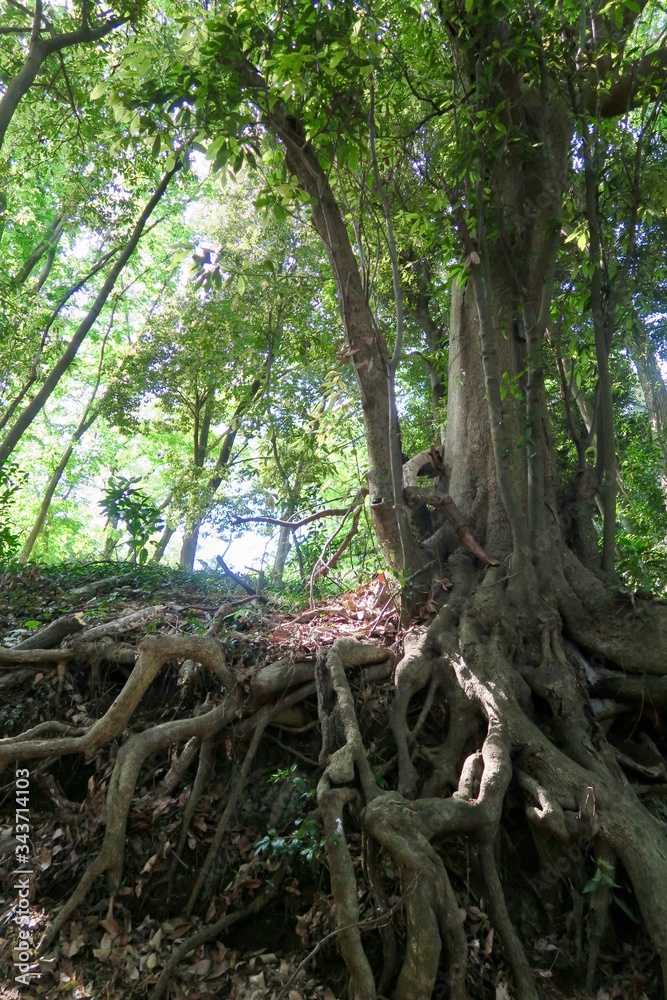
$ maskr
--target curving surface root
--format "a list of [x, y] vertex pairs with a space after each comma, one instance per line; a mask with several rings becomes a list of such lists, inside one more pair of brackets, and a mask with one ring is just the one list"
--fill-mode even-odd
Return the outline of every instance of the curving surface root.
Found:
[[[122, 739], [106, 793], [106, 829], [101, 849], [48, 929], [39, 947], [42, 954], [85, 900], [99, 875], [106, 873], [112, 898], [120, 887], [124, 869], [128, 817], [142, 770], [157, 751], [183, 745], [161, 787], [172, 791], [198, 762], [169, 876], [170, 886], [197, 806], [208, 785], [219, 746], [244, 743], [245, 751], [233, 774], [204, 863], [192, 876], [187, 914], [196, 910], [272, 726], [289, 740], [291, 711], [315, 699], [321, 736], [316, 814], [321, 822], [335, 916], [334, 937], [349, 974], [349, 995], [357, 1000], [394, 996], [399, 1000], [429, 1000], [443, 979], [452, 1000], [468, 998], [470, 950], [462, 919], [460, 856], [464, 849], [471, 881], [510, 968], [518, 1000], [537, 1000], [533, 943], [527, 934], [526, 911], [538, 930], [569, 919], [588, 989], [595, 989], [598, 961], [610, 931], [614, 880], [604, 872], [625, 873], [661, 967], [664, 995], [667, 982], [667, 841], [663, 824], [644, 805], [625, 772], [664, 779], [666, 771], [649, 771], [606, 738], [620, 713], [588, 692], [602, 687], [622, 704], [637, 705], [637, 686], [617, 670], [616, 662], [640, 678], [643, 654], [635, 630], [647, 631], [646, 608], [625, 617], [635, 632], [621, 648], [604, 639], [604, 667], [590, 666], [606, 605], [598, 592], [583, 616], [579, 582], [564, 567], [536, 615], [533, 602], [518, 606], [501, 567], [477, 568], [468, 555], [458, 554], [449, 559], [452, 588], [446, 604], [429, 626], [406, 634], [401, 662], [387, 649], [345, 638], [320, 651], [317, 662], [283, 660], [256, 670], [249, 683], [226, 660], [224, 648], [215, 636], [152, 636], [144, 640], [132, 674], [106, 714], [82, 732], [52, 722], [0, 743], [0, 764], [80, 754], [89, 759], [114, 740]], [[204, 666], [222, 690], [219, 699], [200, 714], [128, 733], [140, 701], [165, 664], [174, 660]], [[226, 914], [178, 946], [154, 983], [153, 997], [162, 997], [183, 956], [269, 906], [292, 867], [287, 855], [251, 902]], [[363, 687], [393, 675], [393, 693], [385, 718], [395, 746], [394, 762], [379, 768], [373, 763], [376, 735], [359, 719]], [[399, 876], [399, 900], [393, 903], [386, 877], [388, 867]], [[646, 667], [658, 682], [663, 674], [653, 648]], [[662, 643], [663, 618], [654, 633]], [[294, 732], [314, 731], [308, 721]], [[559, 870], [554, 881], [539, 874]]]

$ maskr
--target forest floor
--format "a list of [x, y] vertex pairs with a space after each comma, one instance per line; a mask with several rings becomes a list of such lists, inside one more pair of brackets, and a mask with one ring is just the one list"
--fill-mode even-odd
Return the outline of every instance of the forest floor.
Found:
[[[110, 897], [101, 878], [43, 957], [32, 959], [28, 987], [15, 982], [16, 913], [14, 816], [16, 793], [14, 767], [0, 775], [0, 1000], [62, 997], [109, 998], [147, 997], [174, 949], [193, 934], [227, 914], [239, 914], [216, 940], [195, 946], [179, 965], [167, 993], [173, 1000], [224, 997], [233, 1000], [340, 1000], [346, 996], [346, 972], [338, 951], [329, 882], [315, 800], [321, 740], [315, 695], [267, 728], [243, 792], [190, 915], [186, 906], [196, 875], [204, 863], [247, 748], [247, 738], [218, 740], [210, 777], [185, 830], [182, 817], [193, 787], [195, 767], [188, 776], [182, 746], [152, 755], [143, 764], [128, 819], [124, 876], [118, 893]], [[108, 710], [131, 673], [134, 650], [145, 635], [206, 634], [221, 606], [228, 609], [218, 636], [228, 661], [247, 686], [259, 668], [286, 658], [303, 664], [344, 636], [389, 647], [400, 654], [402, 638], [395, 606], [383, 578], [305, 610], [292, 610], [284, 598], [261, 603], [244, 595], [221, 575], [99, 564], [76, 567], [14, 569], [5, 572], [0, 593], [0, 648], [16, 647], [60, 617], [76, 615], [85, 631], [139, 613], [112, 639], [128, 655], [116, 662], [69, 662], [0, 672], [0, 737], [13, 737], [51, 719], [84, 729]], [[29, 762], [31, 932], [36, 941], [75, 887], [104, 839], [106, 791], [122, 739], [86, 759], [77, 754]], [[471, 887], [466, 847], [452, 845], [447, 857], [469, 945], [469, 994], [479, 1000], [507, 1000], [514, 995], [506, 963], [480, 899]], [[185, 680], [176, 660], [161, 671], [132, 716], [131, 732], [206, 711], [220, 696], [220, 684], [204, 671]], [[393, 749], [386, 717], [392, 686], [390, 673], [369, 684], [359, 678], [353, 688], [369, 758], [379, 780], [391, 782]], [[584, 997], [573, 971], [575, 944], [565, 927], [536, 938], [530, 958], [543, 998]], [[626, 955], [603, 957], [599, 967], [604, 979], [595, 1000], [650, 1000], [652, 984], [636, 948]], [[267, 907], [251, 910], [268, 879], [287, 869], [280, 891]], [[400, 915], [401, 893], [399, 874], [387, 868], [381, 875], [391, 888], [386, 901]], [[378, 925], [372, 902], [359, 890], [359, 914], [371, 935]], [[361, 874], [365, 851], [360, 829], [347, 837]], [[448, 996], [445, 976], [432, 995], [442, 1000]]]

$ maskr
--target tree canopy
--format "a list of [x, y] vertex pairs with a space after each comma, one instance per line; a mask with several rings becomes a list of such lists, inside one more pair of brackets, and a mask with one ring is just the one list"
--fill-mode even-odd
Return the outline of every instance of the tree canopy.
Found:
[[[593, 467], [600, 483], [598, 532], [606, 527], [606, 568], [616, 564], [639, 588], [662, 588], [665, 538], [662, 280], [662, 14], [650, 5], [613, 5], [589, 11], [473, 4], [463, 8], [338, 4], [162, 6], [105, 12], [38, 6], [32, 13], [8, 2], [3, 21], [3, 436], [0, 458], [23, 483], [4, 522], [26, 556], [94, 552], [103, 529], [92, 497], [118, 469], [118, 432], [126, 435], [124, 474], [140, 478], [179, 536], [185, 532], [184, 565], [195, 566], [192, 526], [228, 522], [235, 494], [263, 495], [262, 480], [282, 481], [271, 503], [290, 507], [272, 441], [302, 450], [311, 441], [319, 404], [359, 416], [372, 399], [357, 482], [344, 482], [353, 497], [369, 464], [381, 493], [396, 494], [402, 457], [445, 440], [451, 284], [459, 290], [475, 279], [484, 240], [494, 261], [514, 257], [505, 277], [530, 299], [535, 274], [543, 286], [504, 339], [520, 340], [537, 321], [538, 380], [543, 377], [556, 444], [558, 488], [566, 492], [573, 474]], [[496, 402], [529, 457], [537, 416], [528, 417], [530, 368], [521, 350], [498, 360]], [[97, 379], [91, 429], [79, 435], [29, 552], [15, 526], [36, 517], [50, 472], [58, 466], [48, 434], [76, 434], [88, 388]], [[394, 569], [413, 573], [420, 559], [406, 552], [409, 529], [383, 525], [379, 538]], [[354, 432], [326, 440], [341, 459]], [[213, 454], [225, 427], [229, 455]], [[455, 430], [469, 462], [475, 447]], [[84, 496], [91, 517], [74, 516]], [[170, 476], [154, 458], [169, 455]]]

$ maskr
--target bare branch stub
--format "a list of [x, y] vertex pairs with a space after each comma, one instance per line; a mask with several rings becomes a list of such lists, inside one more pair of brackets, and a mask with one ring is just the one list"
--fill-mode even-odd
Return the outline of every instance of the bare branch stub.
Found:
[[410, 506], [428, 505], [441, 510], [450, 523], [454, 527], [459, 538], [468, 551], [487, 566], [500, 566], [499, 560], [490, 555], [477, 543], [464, 518], [451, 496], [440, 494], [430, 489], [419, 487], [406, 487], [404, 491], [406, 503]]

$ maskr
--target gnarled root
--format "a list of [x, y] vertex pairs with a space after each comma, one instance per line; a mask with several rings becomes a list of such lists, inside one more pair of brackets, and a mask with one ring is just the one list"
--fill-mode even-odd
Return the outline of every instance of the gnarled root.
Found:
[[229, 699], [210, 712], [194, 719], [187, 719], [166, 723], [143, 733], [131, 735], [120, 750], [111, 777], [106, 801], [107, 824], [102, 847], [99, 854], [87, 868], [78, 885], [45, 934], [38, 948], [39, 954], [44, 954], [60, 929], [85, 898], [98, 876], [106, 872], [112, 894], [119, 888], [123, 873], [127, 819], [142, 764], [149, 755], [173, 744], [196, 737], [201, 738], [209, 737], [229, 723], [238, 708], [235, 699]]
[[[629, 877], [647, 931], [657, 950], [667, 984], [667, 842], [662, 826], [641, 803], [623, 770], [649, 780], [664, 777], [664, 760], [653, 745], [655, 767], [633, 762], [630, 751], [611, 746], [591, 710], [587, 685], [602, 684], [606, 693], [635, 703], [645, 689], [663, 696], [663, 678], [654, 649], [647, 656], [654, 677], [624, 679], [609, 659], [604, 671], [592, 671], [580, 649], [563, 640], [563, 616], [571, 623], [570, 635], [595, 640], [601, 624], [589, 624], [575, 608], [579, 585], [567, 560], [554, 569], [553, 590], [519, 606], [500, 568], [479, 569], [466, 554], [449, 559], [452, 588], [448, 602], [427, 630], [407, 634], [404, 657], [395, 669], [394, 698], [387, 718], [397, 749], [397, 790], [388, 790], [370, 765], [359, 721], [369, 718], [359, 713], [347, 675], [353, 668], [363, 668], [368, 682], [389, 675], [394, 660], [387, 650], [345, 639], [322, 651], [316, 663], [284, 659], [257, 671], [245, 696], [215, 637], [154, 636], [145, 640], [131, 678], [105, 716], [84, 732], [59, 723], [44, 723], [22, 736], [0, 741], [0, 763], [65, 754], [92, 754], [124, 733], [146, 689], [168, 659], [187, 659], [204, 664], [225, 687], [224, 701], [207, 714], [132, 733], [120, 748], [107, 793], [107, 826], [101, 850], [47, 932], [39, 950], [44, 951], [102, 873], [107, 873], [113, 894], [122, 877], [127, 818], [141, 768], [152, 753], [185, 742], [180, 760], [162, 784], [170, 792], [199, 754], [198, 769], [176, 852], [180, 854], [199, 796], [205, 791], [221, 732], [246, 748], [188, 907], [191, 912], [243, 796], [268, 725], [290, 707], [316, 694], [321, 732], [320, 776], [317, 793], [336, 915], [335, 937], [349, 972], [351, 996], [358, 1000], [394, 995], [400, 1000], [430, 1000], [436, 979], [445, 970], [450, 998], [467, 1000], [466, 976], [474, 974], [457, 897], [456, 858], [462, 838], [468, 842], [479, 879], [481, 900], [512, 971], [519, 1000], [536, 1000], [535, 984], [519, 931], [516, 892], [508, 893], [502, 823], [512, 809], [528, 846], [521, 863], [554, 869], [554, 880], [529, 879], [531, 890], [544, 905], [544, 923], [554, 929], [568, 915], [575, 927], [575, 960], [592, 990], [604, 931], [611, 914], [608, 882], [598, 877], [595, 892], [585, 892], [604, 861]], [[281, 876], [275, 871], [268, 886], [245, 908], [224, 917], [178, 948], [160, 978], [155, 996], [161, 996], [180, 956], [265, 905]], [[407, 724], [413, 697], [423, 691], [417, 724]], [[598, 580], [589, 604], [609, 610]], [[355, 856], [359, 826], [365, 848], [365, 866], [362, 871]], [[389, 868], [400, 875], [400, 899], [388, 889]], [[639, 649], [631, 642], [628, 662], [639, 673]], [[377, 961], [381, 943], [384, 969]], [[391, 777], [393, 764], [380, 770]]]

